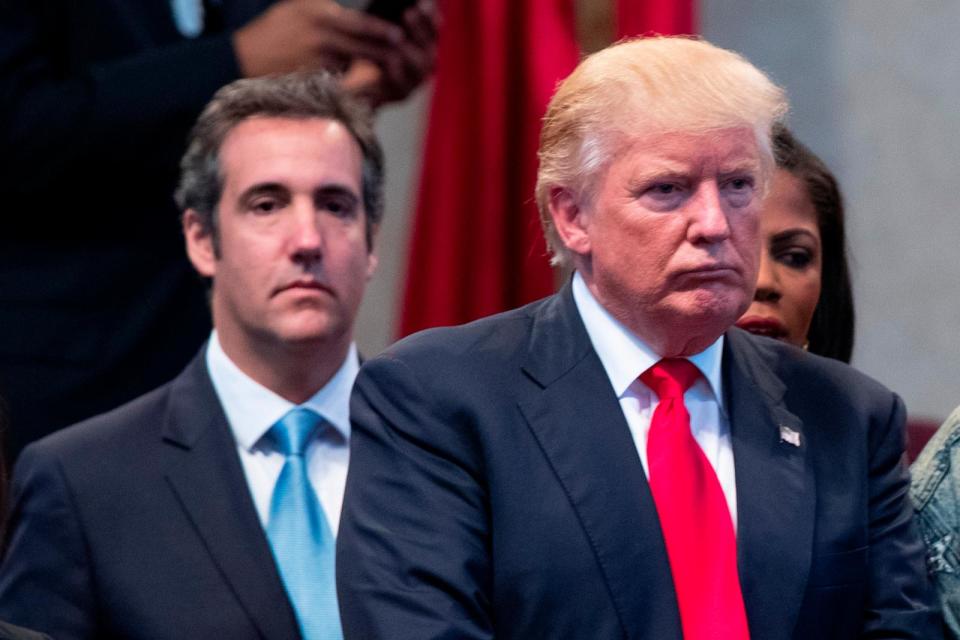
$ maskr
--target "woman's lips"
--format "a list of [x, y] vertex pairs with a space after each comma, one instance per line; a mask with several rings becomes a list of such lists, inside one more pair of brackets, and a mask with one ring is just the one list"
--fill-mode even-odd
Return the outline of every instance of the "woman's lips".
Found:
[[774, 318], [755, 316], [747, 316], [739, 320], [735, 325], [753, 334], [779, 339], [785, 339], [788, 334], [787, 328], [778, 320]]

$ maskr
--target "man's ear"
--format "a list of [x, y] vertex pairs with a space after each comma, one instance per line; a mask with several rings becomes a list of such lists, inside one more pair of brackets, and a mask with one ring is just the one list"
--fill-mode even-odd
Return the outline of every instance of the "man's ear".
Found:
[[217, 259], [217, 255], [214, 245], [212, 232], [202, 224], [200, 215], [194, 209], [189, 209], [182, 215], [182, 224], [188, 258], [198, 273], [205, 277], [211, 278], [215, 275]]
[[548, 203], [548, 209], [558, 235], [566, 248], [575, 254], [583, 256], [589, 254], [591, 250], [590, 238], [587, 232], [589, 220], [589, 213], [582, 207], [581, 199], [568, 188], [564, 187], [553, 187], [550, 191]]
[[379, 228], [379, 224], [374, 224], [367, 221], [367, 224], [370, 224], [369, 233], [368, 261], [366, 275], [367, 282], [372, 278], [376, 270], [379, 261], [377, 249], [377, 239]]

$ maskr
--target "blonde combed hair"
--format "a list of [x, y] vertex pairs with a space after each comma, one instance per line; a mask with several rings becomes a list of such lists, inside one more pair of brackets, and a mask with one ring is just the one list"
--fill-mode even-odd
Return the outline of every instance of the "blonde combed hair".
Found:
[[555, 230], [548, 207], [552, 189], [559, 186], [570, 190], [583, 202], [588, 202], [596, 179], [627, 141], [644, 136], [675, 132], [704, 133], [728, 128], [749, 127], [755, 131], [766, 174], [774, 167], [770, 141], [772, 126], [784, 118], [788, 106], [783, 90], [739, 54], [691, 37], [649, 37], [621, 41], [584, 59], [569, 77], [560, 83], [548, 106], [541, 133], [536, 198], [545, 235], [553, 264], [568, 264], [571, 256]]

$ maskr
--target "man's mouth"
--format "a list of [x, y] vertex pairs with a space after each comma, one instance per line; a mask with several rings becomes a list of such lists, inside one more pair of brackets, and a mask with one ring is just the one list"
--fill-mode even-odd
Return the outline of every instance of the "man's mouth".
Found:
[[681, 278], [704, 281], [715, 280], [729, 280], [739, 278], [739, 271], [733, 267], [723, 264], [711, 264], [684, 270], [679, 274]]
[[301, 279], [286, 284], [276, 289], [274, 295], [287, 291], [296, 290], [313, 290], [322, 291], [334, 296], [334, 293], [332, 289], [326, 285], [314, 279]]
[[687, 269], [687, 272], [694, 273], [702, 273], [719, 272], [736, 271], [733, 265], [720, 261], [707, 261]]

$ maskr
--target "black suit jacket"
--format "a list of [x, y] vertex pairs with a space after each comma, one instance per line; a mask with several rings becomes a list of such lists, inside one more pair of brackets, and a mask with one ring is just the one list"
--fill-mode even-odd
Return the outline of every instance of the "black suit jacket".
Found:
[[0, 640], [51, 640], [48, 636], [41, 634], [16, 626], [0, 622]]
[[174, 381], [121, 408], [45, 438], [25, 449], [15, 469], [12, 517], [0, 572], [0, 618], [48, 633], [58, 640], [95, 639], [208, 640], [212, 638], [290, 640], [301, 637], [248, 488], [234, 440], [200, 355]]
[[185, 366], [210, 331], [203, 285], [186, 260], [173, 193], [189, 128], [215, 90], [239, 76], [229, 32], [263, 10], [272, 0], [222, 0], [223, 18], [201, 38], [189, 40], [177, 33], [169, 0], [5, 0], [0, 3], [0, 188], [5, 198], [0, 249], [0, 393], [10, 401], [12, 415], [11, 450], [16, 454], [25, 444], [53, 430], [113, 408], [171, 379]]
[[[428, 331], [403, 341], [361, 368], [352, 403], [351, 463], [338, 541], [338, 583], [346, 639], [535, 638], [680, 640], [681, 628], [672, 580], [653, 500], [625, 418], [600, 361], [592, 347], [567, 286], [561, 294], [518, 310], [458, 328]], [[908, 475], [902, 463], [904, 406], [892, 393], [850, 368], [732, 328], [725, 341], [723, 376], [734, 451], [737, 494], [739, 571], [752, 639], [940, 638], [937, 615], [907, 497]], [[800, 447], [780, 440], [782, 425], [800, 433]]]

